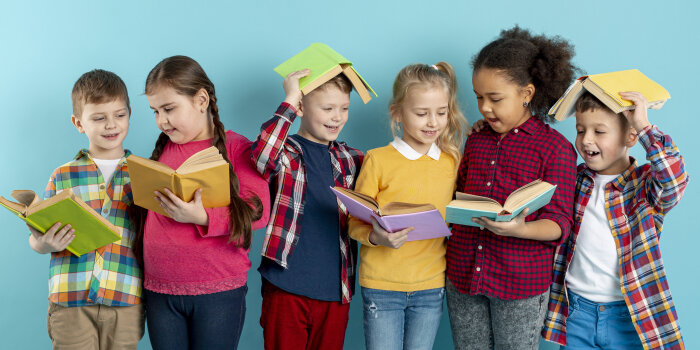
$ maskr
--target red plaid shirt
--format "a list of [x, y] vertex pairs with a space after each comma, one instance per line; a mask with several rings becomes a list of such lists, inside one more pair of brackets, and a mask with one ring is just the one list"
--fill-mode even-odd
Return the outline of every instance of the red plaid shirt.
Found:
[[557, 244], [567, 238], [573, 223], [573, 195], [576, 172], [576, 156], [573, 146], [558, 132], [534, 116], [524, 123], [511, 131], [502, 138], [489, 127], [470, 136], [467, 141], [457, 180], [457, 191], [493, 198], [502, 204], [510, 193], [533, 180], [541, 179], [558, 186], [550, 203], [527, 217], [526, 221], [548, 219], [558, 224], [562, 231], [560, 240], [547, 242], [494, 235], [489, 231], [470, 226], [453, 225], [453, 236], [448, 240], [447, 259], [447, 276], [460, 292], [472, 295], [480, 294], [507, 300], [522, 299], [545, 292], [552, 282], [552, 261]]
[[[271, 192], [275, 193], [269, 221], [263, 242], [262, 255], [276, 262], [286, 269], [288, 257], [292, 253], [300, 237], [302, 218], [305, 207], [306, 179], [302, 148], [296, 141], [288, 137], [289, 129], [297, 115], [295, 109], [287, 103], [282, 103], [272, 118], [262, 125], [260, 134], [252, 147], [252, 160], [258, 170], [270, 183]], [[330, 142], [329, 149], [335, 185], [353, 189], [364, 156], [361, 151], [348, 147], [344, 142]], [[339, 207], [341, 264], [341, 295], [344, 303], [350, 302], [354, 289], [357, 243], [349, 238], [347, 230], [347, 215], [344, 209]]]
[[[620, 280], [621, 290], [631, 315], [636, 330], [645, 349], [685, 349], [677, 316], [670, 292], [658, 243], [666, 213], [680, 201], [689, 179], [684, 167], [684, 161], [670, 136], [664, 135], [655, 127], [646, 127], [639, 135], [640, 144], [645, 148], [649, 163], [638, 167], [633, 158], [629, 168], [606, 186], [605, 192], [607, 215], [616, 244], [620, 266]], [[584, 165], [579, 165], [579, 173], [576, 186], [575, 225], [573, 233], [567, 241], [558, 248], [554, 263], [554, 282], [551, 289], [549, 305], [542, 336], [547, 340], [566, 345], [566, 319], [568, 315], [568, 304], [565, 285], [566, 272], [574, 254], [576, 240], [584, 213], [594, 185], [594, 173]]]

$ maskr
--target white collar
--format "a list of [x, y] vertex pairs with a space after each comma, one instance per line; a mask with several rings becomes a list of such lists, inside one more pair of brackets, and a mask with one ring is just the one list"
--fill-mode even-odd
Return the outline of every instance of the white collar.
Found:
[[[395, 137], [391, 144], [395, 149], [405, 157], [410, 160], [416, 160], [423, 156], [423, 154], [419, 153], [403, 140], [399, 137]], [[432, 143], [426, 155], [435, 160], [439, 160], [442, 151], [440, 149], [435, 143]]]

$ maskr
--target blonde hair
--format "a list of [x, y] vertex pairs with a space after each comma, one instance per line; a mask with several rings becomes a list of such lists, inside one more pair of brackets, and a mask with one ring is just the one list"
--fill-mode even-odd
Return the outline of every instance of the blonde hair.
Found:
[[392, 116], [391, 126], [392, 134], [395, 138], [401, 131], [400, 123], [394, 122], [393, 116], [404, 101], [409, 89], [418, 85], [439, 85], [446, 89], [449, 96], [448, 103], [448, 122], [446, 128], [437, 140], [437, 146], [443, 151], [459, 162], [462, 154], [460, 150], [468, 123], [459, 106], [457, 95], [458, 88], [455, 74], [451, 65], [446, 62], [439, 62], [434, 65], [414, 64], [406, 66], [397, 74], [393, 86], [393, 96], [390, 102], [390, 111]]

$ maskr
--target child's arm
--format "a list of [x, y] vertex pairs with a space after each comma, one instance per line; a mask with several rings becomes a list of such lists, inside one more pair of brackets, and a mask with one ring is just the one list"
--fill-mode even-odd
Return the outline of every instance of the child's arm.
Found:
[[302, 96], [298, 81], [303, 77], [308, 75], [310, 71], [308, 69], [291, 73], [284, 79], [283, 84], [286, 96], [284, 101], [278, 108], [276, 112], [271, 119], [262, 124], [261, 128], [261, 132], [252, 146], [251, 159], [257, 170], [267, 181], [272, 174], [275, 174], [279, 169], [279, 157], [283, 150], [291, 126], [297, 116], [302, 116], [300, 105]]
[[[646, 198], [653, 207], [656, 213], [663, 216], [679, 202], [687, 185], [689, 178], [684, 165], [684, 161], [671, 137], [662, 133], [650, 124], [647, 114], [648, 102], [644, 96], [637, 92], [620, 92], [621, 97], [634, 103], [636, 107], [634, 111], [623, 111], [630, 124], [636, 131], [640, 142], [646, 151], [648, 160], [651, 166], [651, 174], [645, 182], [646, 190]], [[662, 218], [656, 217], [658, 223], [663, 223]]]
[[29, 240], [29, 244], [32, 249], [38, 253], [43, 254], [54, 252], [59, 252], [65, 250], [68, 245], [72, 242], [75, 237], [74, 233], [75, 231], [70, 225], [66, 225], [61, 229], [61, 222], [54, 224], [44, 235], [39, 231], [28, 225], [27, 225], [31, 233]]

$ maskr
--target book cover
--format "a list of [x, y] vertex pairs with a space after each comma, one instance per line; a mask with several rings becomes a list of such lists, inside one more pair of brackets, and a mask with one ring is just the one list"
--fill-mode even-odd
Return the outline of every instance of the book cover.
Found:
[[412, 231], [408, 233], [407, 241], [413, 241], [450, 236], [451, 233], [438, 209], [429, 204], [390, 203], [379, 209], [373, 199], [367, 196], [345, 188], [336, 187], [331, 189], [338, 199], [345, 207], [350, 215], [366, 223], [371, 223], [372, 217], [388, 232], [396, 232], [409, 227], [415, 227]]
[[46, 200], [41, 201], [34, 191], [26, 190], [13, 191], [12, 196], [19, 202], [14, 202], [0, 196], [0, 205], [6, 208], [28, 224], [39, 231], [44, 233], [57, 222], [61, 222], [63, 226], [70, 224], [75, 231], [75, 237], [66, 249], [75, 255], [79, 256], [109, 244], [120, 240], [119, 229], [89, 206], [69, 189], [67, 189]]

